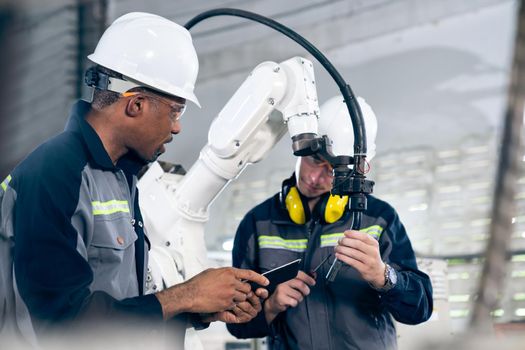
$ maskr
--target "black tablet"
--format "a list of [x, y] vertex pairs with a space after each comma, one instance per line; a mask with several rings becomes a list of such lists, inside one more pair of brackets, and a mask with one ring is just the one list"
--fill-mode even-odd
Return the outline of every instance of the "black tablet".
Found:
[[298, 273], [301, 259], [296, 260], [292, 261], [273, 269], [266, 272], [262, 273], [262, 275], [269, 279], [270, 283], [268, 286], [260, 286], [254, 282], [250, 282], [253, 290], [260, 287], [267, 289], [270, 294], [274, 291], [278, 284], [285, 282], [296, 277]]

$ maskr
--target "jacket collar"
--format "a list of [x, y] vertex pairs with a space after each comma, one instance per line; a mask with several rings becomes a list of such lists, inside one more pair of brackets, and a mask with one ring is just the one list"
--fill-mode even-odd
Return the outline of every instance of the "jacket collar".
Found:
[[117, 166], [114, 165], [109, 155], [105, 149], [101, 140], [97, 133], [85, 119], [85, 117], [91, 108], [91, 104], [83, 100], [78, 100], [73, 106], [67, 123], [65, 129], [67, 131], [75, 132], [80, 134], [84, 140], [92, 159], [97, 166], [103, 169], [114, 171], [121, 169], [132, 174], [137, 174], [138, 172], [146, 163], [133, 153], [129, 153], [120, 158], [117, 163]]

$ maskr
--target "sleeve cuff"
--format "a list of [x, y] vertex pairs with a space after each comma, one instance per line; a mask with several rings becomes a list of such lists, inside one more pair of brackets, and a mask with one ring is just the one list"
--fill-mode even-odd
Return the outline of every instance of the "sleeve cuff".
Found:
[[125, 311], [132, 312], [144, 316], [153, 318], [157, 318], [162, 321], [163, 315], [162, 308], [160, 303], [157, 297], [153, 294], [149, 294], [147, 295], [139, 296], [122, 300], [119, 304], [119, 308]]
[[188, 319], [192, 326], [195, 330], [202, 330], [208, 328], [210, 324], [210, 322], [203, 322], [202, 319], [202, 315], [200, 314], [189, 313]]

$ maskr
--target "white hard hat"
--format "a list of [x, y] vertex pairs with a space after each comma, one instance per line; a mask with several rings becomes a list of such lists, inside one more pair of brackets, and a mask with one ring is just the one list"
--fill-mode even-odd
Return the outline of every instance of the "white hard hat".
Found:
[[130, 80], [142, 86], [146, 86], [165, 93], [190, 100], [200, 107], [199, 101], [193, 92], [199, 66], [197, 56], [189, 30], [165, 18], [148, 13], [134, 12], [119, 17], [108, 27], [100, 39], [93, 54], [87, 57], [95, 63], [125, 76], [126, 80]]
[[[336, 155], [346, 155], [353, 156], [354, 144], [354, 136], [352, 124], [347, 107], [342, 96], [335, 96], [326, 101], [320, 108], [320, 113], [318, 129], [319, 135], [327, 135], [332, 142], [332, 152]], [[367, 160], [371, 160], [375, 155], [376, 147], [375, 142], [377, 131], [377, 119], [372, 109], [363, 98], [357, 96], [357, 100], [361, 109], [365, 125], [367, 142]]]

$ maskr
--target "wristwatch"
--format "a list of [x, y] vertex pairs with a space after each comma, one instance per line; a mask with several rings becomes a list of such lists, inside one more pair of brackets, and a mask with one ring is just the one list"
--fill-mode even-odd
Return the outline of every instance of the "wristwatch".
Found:
[[389, 265], [390, 264], [385, 263], [385, 272], [384, 270], [385, 283], [383, 287], [379, 288], [374, 288], [377, 290], [381, 292], [386, 292], [395, 287], [395, 286], [397, 282], [397, 274], [395, 269]]

